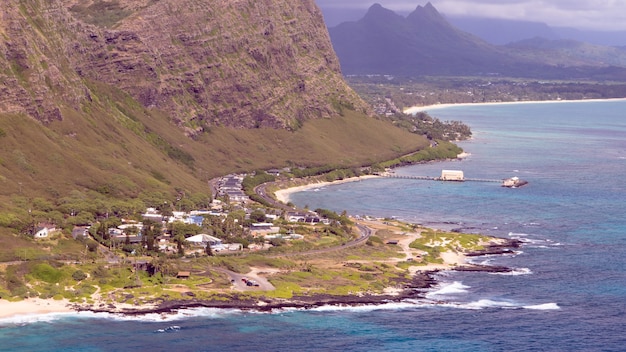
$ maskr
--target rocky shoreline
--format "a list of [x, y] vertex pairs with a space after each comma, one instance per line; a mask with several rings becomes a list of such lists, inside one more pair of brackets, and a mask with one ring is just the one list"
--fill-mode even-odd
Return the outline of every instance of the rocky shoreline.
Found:
[[[311, 309], [324, 306], [362, 306], [401, 302], [408, 299], [425, 299], [425, 291], [439, 284], [435, 275], [443, 270], [428, 270], [426, 271], [419, 271], [408, 281], [404, 283], [401, 291], [395, 294], [368, 294], [342, 295], [316, 294], [295, 296], [289, 299], [264, 298], [252, 299], [247, 296], [236, 295], [223, 295], [220, 299], [208, 300], [195, 299], [177, 300], [169, 300], [156, 302], [149, 308], [144, 307], [130, 308], [126, 307], [121, 308], [111, 304], [98, 307], [79, 305], [71, 307], [77, 311], [88, 311], [96, 313], [108, 313], [135, 316], [150, 314], [160, 314], [164, 315], [173, 314], [182, 309], [199, 308], [233, 309], [246, 311], [269, 312], [286, 308], [301, 309]], [[506, 239], [504, 243], [496, 243], [488, 245], [484, 250], [465, 253], [466, 256], [475, 257], [485, 255], [504, 255], [513, 253], [512, 248], [520, 248], [522, 241]], [[497, 266], [466, 264], [449, 270], [456, 271], [487, 272], [500, 273], [511, 272], [513, 269], [503, 266]]]
[[196, 299], [184, 300], [173, 300], [163, 301], [150, 308], [119, 308], [112, 304], [101, 307], [88, 307], [81, 305], [77, 305], [72, 308], [78, 311], [88, 311], [96, 313], [108, 313], [128, 315], [163, 314], [163, 315], [172, 314], [182, 309], [201, 308], [235, 309], [245, 311], [269, 312], [275, 310], [288, 308], [301, 309], [310, 309], [325, 306], [353, 306], [374, 305], [393, 302], [398, 302], [408, 299], [424, 298], [423, 291], [434, 286], [437, 282], [434, 276], [440, 270], [435, 270], [417, 273], [399, 294], [385, 294], [377, 295], [373, 294], [351, 295], [340, 296], [336, 295], [318, 294], [298, 296], [288, 299], [273, 299], [261, 298], [257, 300], [235, 295], [227, 296], [228, 300], [200, 300]]

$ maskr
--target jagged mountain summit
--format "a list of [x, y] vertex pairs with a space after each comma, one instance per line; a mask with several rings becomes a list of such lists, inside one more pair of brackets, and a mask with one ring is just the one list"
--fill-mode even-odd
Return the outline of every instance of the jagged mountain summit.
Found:
[[90, 92], [84, 81], [89, 80], [114, 86], [128, 93], [145, 107], [159, 109], [171, 115], [174, 122], [194, 134], [209, 126], [223, 125], [248, 128], [259, 127], [288, 128], [308, 119], [337, 115], [333, 102], [365, 110], [365, 106], [343, 81], [321, 14], [313, 0], [299, 1], [268, 1], [229, 0], [211, 1], [181, 0], [54, 0], [45, 2], [8, 0], [2, 4], [0, 78], [3, 83], [3, 97], [0, 107], [4, 112], [24, 112], [44, 122], [62, 118], [62, 106], [66, 105], [78, 110]]

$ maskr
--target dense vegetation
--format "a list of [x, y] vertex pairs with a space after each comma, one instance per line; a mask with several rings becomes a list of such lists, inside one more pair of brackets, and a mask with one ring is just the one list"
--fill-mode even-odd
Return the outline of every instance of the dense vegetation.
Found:
[[373, 165], [372, 169], [376, 171], [382, 171], [387, 168], [391, 168], [429, 161], [455, 158], [462, 152], [461, 148], [450, 142], [439, 141], [436, 146], [398, 158]]
[[351, 76], [347, 78], [352, 87], [367, 101], [374, 105], [384, 103], [389, 99], [400, 111], [413, 106], [423, 106], [452, 103], [472, 103], [526, 101], [561, 100], [602, 99], [619, 98], [626, 97], [626, 83], [606, 81], [601, 82], [593, 81], [569, 80], [537, 80], [500, 77], [421, 77], [417, 78], [380, 76]]
[[419, 112], [413, 115], [397, 113], [390, 117], [394, 124], [416, 134], [425, 136], [430, 140], [437, 140], [450, 141], [465, 140], [470, 138], [472, 134], [470, 127], [460, 121], [447, 121], [443, 122], [436, 118], [431, 117], [430, 115], [424, 112]]

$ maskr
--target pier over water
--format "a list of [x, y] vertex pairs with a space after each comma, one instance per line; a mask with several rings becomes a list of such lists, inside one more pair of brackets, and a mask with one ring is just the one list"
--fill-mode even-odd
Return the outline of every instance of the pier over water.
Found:
[[463, 171], [457, 170], [442, 170], [441, 177], [423, 176], [407, 176], [391, 174], [387, 174], [382, 176], [389, 178], [412, 179], [417, 180], [421, 180], [455, 182], [477, 182], [496, 183], [500, 183], [503, 187], [514, 188], [520, 187], [525, 185], [529, 182], [519, 179], [518, 177], [514, 177], [503, 179], [472, 178], [465, 178]]
[[391, 178], [407, 179], [424, 180], [436, 181], [457, 182], [484, 182], [503, 183], [505, 179], [493, 179], [473, 178], [453, 179], [455, 180], [450, 179], [446, 179], [441, 177], [421, 176], [413, 176], [391, 175], [384, 175], [384, 177]]

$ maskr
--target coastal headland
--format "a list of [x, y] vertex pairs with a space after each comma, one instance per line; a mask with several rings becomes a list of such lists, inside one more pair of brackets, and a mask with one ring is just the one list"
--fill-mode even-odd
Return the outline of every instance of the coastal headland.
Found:
[[[296, 252], [273, 252], [250, 254], [256, 258], [248, 262], [248, 268], [217, 267], [205, 261], [198, 261], [193, 267], [207, 267], [196, 271], [191, 279], [171, 280], [160, 286], [158, 295], [145, 286], [125, 293], [104, 292], [100, 286], [87, 300], [31, 299], [15, 302], [0, 300], [1, 319], [25, 315], [85, 311], [135, 315], [152, 313], [167, 314], [186, 308], [202, 307], [265, 311], [286, 308], [311, 308], [329, 305], [349, 306], [358, 305], [374, 305], [411, 299], [424, 299], [426, 290], [437, 284], [436, 273], [446, 270], [499, 272], [509, 272], [511, 268], [468, 264], [468, 257], [490, 254], [509, 254], [522, 243], [514, 240], [470, 234], [461, 234], [425, 228], [391, 219], [359, 218], [350, 217], [359, 235], [354, 239], [339, 245]], [[289, 204], [289, 195], [307, 188], [323, 187], [331, 184], [360, 181], [377, 176], [372, 175], [350, 178], [333, 182], [314, 182], [275, 191], [277, 202]], [[254, 286], [241, 285], [242, 280], [270, 284]]]
[[[74, 266], [92, 274], [73, 288], [76, 298], [56, 294], [54, 298], [12, 302], [0, 300], [6, 312], [1, 318], [17, 315], [75, 311], [86, 311], [131, 314], [166, 313], [187, 307], [203, 307], [269, 310], [288, 307], [307, 308], [328, 305], [373, 305], [388, 302], [399, 302], [409, 298], [424, 298], [424, 291], [436, 284], [435, 274], [443, 270], [507, 272], [509, 268], [468, 264], [467, 257], [485, 254], [508, 254], [521, 245], [518, 241], [472, 234], [462, 234], [424, 228], [392, 219], [361, 218], [348, 217], [336, 234], [309, 226], [307, 232], [315, 240], [300, 248], [290, 244], [287, 249], [276, 247], [268, 251], [250, 251], [238, 256], [188, 257], [178, 263], [178, 269], [188, 273], [182, 277], [170, 272], [169, 276], [143, 277], [132, 264], [124, 266], [121, 261], [114, 260], [106, 266], [109, 273], [98, 273], [102, 265]], [[339, 183], [357, 182], [381, 176], [364, 175], [326, 182], [324, 177], [309, 177], [276, 184], [263, 184], [255, 188], [255, 193], [282, 211], [298, 209], [289, 203], [289, 195], [310, 188], [317, 188]], [[400, 159], [394, 160], [394, 166], [434, 160], [429, 157], [417, 161]], [[114, 288], [102, 282], [125, 281], [122, 287]], [[291, 231], [305, 228], [300, 225], [291, 227]], [[114, 258], [115, 254], [109, 253], [108, 259]], [[101, 274], [110, 276], [97, 278]]]

